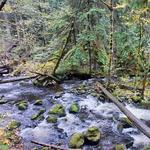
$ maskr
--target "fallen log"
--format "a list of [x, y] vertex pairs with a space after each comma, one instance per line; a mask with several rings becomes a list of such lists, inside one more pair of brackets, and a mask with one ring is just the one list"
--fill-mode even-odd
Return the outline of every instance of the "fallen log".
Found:
[[42, 146], [50, 148], [57, 150], [68, 150], [70, 149], [63, 148], [59, 146], [53, 145], [42, 143], [35, 141], [32, 140], [31, 143], [32, 143]]
[[60, 79], [59, 79], [53, 75], [42, 74], [42, 73], [30, 71], [32, 73], [36, 74], [40, 76], [44, 76], [49, 78], [49, 79], [53, 80], [57, 83], [61, 83]]
[[146, 125], [139, 119], [133, 114], [116, 98], [106, 89], [98, 82], [97, 81], [96, 86], [98, 89], [96, 90], [101, 90], [116, 106], [123, 112], [136, 127], [145, 135], [150, 138], [150, 128]]
[[8, 0], [3, 0], [0, 5], [0, 11], [2, 11], [2, 9], [5, 5], [7, 1]]
[[32, 79], [36, 78], [38, 76], [32, 76], [30, 77], [18, 77], [14, 78], [13, 76], [13, 78], [5, 79], [0, 79], [0, 84], [10, 83], [13, 82], [21, 81], [25, 80]]

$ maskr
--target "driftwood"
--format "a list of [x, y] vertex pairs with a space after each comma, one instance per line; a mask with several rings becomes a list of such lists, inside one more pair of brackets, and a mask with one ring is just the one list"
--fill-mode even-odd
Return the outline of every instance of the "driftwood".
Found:
[[64, 148], [54, 145], [53, 145], [42, 143], [36, 141], [32, 141], [30, 142], [41, 146], [42, 146], [50, 148], [57, 150], [70, 150], [68, 149]]
[[44, 76], [50, 79], [55, 81], [57, 83], [61, 83], [61, 82], [58, 78], [53, 75], [42, 74], [42, 73], [30, 71], [32, 73], [36, 74], [40, 76]]
[[5, 5], [7, 1], [8, 0], [3, 0], [0, 5], [0, 11], [2, 11], [2, 9]]
[[33, 76], [29, 77], [15, 77], [7, 79], [0, 79], [0, 84], [2, 84], [14, 82], [21, 81], [25, 80], [32, 79], [36, 78], [38, 76]]
[[0, 66], [0, 75], [7, 74], [9, 73], [10, 69], [10, 67], [6, 65], [2, 66]]
[[97, 82], [96, 84], [96, 88], [97, 86], [98, 90], [101, 90], [114, 104], [123, 112], [136, 127], [145, 135], [150, 138], [150, 128], [146, 125], [139, 119], [126, 108], [124, 106], [120, 101], [119, 103], [119, 100], [115, 98], [112, 94], [103, 87], [102, 84], [101, 84]]

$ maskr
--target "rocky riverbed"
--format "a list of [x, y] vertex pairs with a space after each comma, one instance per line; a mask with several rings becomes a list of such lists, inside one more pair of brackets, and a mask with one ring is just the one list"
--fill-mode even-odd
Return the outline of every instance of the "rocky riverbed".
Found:
[[[133, 125], [120, 111], [120, 110], [103, 95], [101, 94], [97, 94], [94, 89], [94, 84], [97, 79], [92, 79], [84, 81], [68, 81], [58, 86], [59, 85], [49, 88], [38, 88], [32, 85], [32, 81], [23, 82], [11, 83], [0, 85], [0, 97], [2, 97], [0, 101], [0, 112], [1, 116], [5, 116], [0, 121], [0, 128], [6, 128], [9, 123], [14, 120], [20, 123], [19, 128], [19, 135], [22, 139], [24, 150], [30, 150], [36, 147], [39, 148], [39, 146], [31, 143], [32, 140], [44, 143], [52, 144], [56, 145], [60, 145], [69, 149], [71, 137], [75, 134], [79, 134], [82, 136], [77, 138], [78, 140], [74, 139], [73, 144], [78, 145], [77, 141], [82, 140], [80, 141], [81, 147], [85, 150], [108, 150], [120, 148], [128, 149], [133, 150], [140, 150], [147, 146], [150, 146], [150, 139], [145, 136], [138, 130]], [[143, 120], [150, 127], [150, 109], [143, 109], [131, 103], [124, 101], [124, 105], [135, 115], [139, 118]], [[95, 140], [92, 138], [86, 138], [90, 136], [88, 135], [99, 138], [95, 142], [89, 140]], [[84, 137], [86, 132], [88, 136]], [[94, 129], [90, 129], [90, 127], [94, 127]], [[97, 134], [97, 129], [99, 130]]]

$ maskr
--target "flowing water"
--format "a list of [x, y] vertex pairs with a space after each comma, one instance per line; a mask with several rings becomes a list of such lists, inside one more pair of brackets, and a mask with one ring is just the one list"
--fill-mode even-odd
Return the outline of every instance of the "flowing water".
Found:
[[[0, 97], [2, 94], [7, 101], [8, 99], [8, 103], [0, 105], [0, 113], [5, 115], [5, 117], [0, 123], [0, 127], [6, 127], [10, 120], [14, 119], [21, 122], [20, 135], [24, 144], [24, 150], [30, 150], [37, 145], [31, 144], [31, 139], [40, 142], [54, 144], [59, 144], [67, 147], [69, 138], [73, 133], [77, 132], [81, 132], [86, 131], [88, 127], [93, 126], [97, 126], [101, 131], [101, 139], [98, 145], [94, 146], [87, 145], [82, 149], [88, 150], [92, 149], [96, 150], [100, 149], [109, 150], [116, 144], [122, 143], [126, 145], [130, 150], [141, 150], [145, 146], [150, 144], [150, 139], [145, 136], [139, 131], [135, 128], [131, 127], [120, 130], [117, 127], [119, 123], [118, 119], [124, 116], [116, 106], [112, 103], [107, 100], [102, 101], [90, 95], [91, 86], [87, 91], [89, 92], [84, 92], [81, 94], [77, 94], [72, 92], [75, 87], [81, 84], [86, 86], [94, 84], [95, 80], [79, 81], [71, 81], [64, 83], [58, 87], [48, 88], [50, 89], [42, 88], [37, 88], [32, 85], [31, 81], [22, 83], [11, 83], [0, 85]], [[48, 116], [48, 112], [50, 108], [55, 104], [59, 103], [63, 105], [66, 111], [66, 116], [59, 118], [57, 124], [51, 124], [47, 123], [46, 118], [42, 121], [32, 121], [31, 116], [39, 111], [39, 109], [44, 107], [47, 111], [43, 114], [45, 118]], [[135, 115], [146, 122], [150, 122], [150, 109], [142, 109], [137, 107], [132, 104], [125, 103], [126, 107]], [[19, 111], [15, 104], [15, 103], [21, 100], [25, 100], [28, 101], [28, 109], [24, 111]], [[79, 114], [70, 114], [69, 109], [70, 105], [75, 102], [81, 107]], [[35, 106], [34, 101], [38, 98], [43, 99], [43, 106]], [[56, 97], [58, 93], [62, 92]]]

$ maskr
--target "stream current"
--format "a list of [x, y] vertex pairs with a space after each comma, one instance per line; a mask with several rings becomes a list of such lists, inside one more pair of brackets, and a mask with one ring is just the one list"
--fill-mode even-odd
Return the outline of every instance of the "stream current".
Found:
[[[145, 136], [136, 128], [132, 127], [124, 128], [120, 131], [118, 128], [119, 120], [118, 118], [124, 117], [123, 113], [112, 103], [107, 100], [106, 101], [102, 101], [91, 95], [90, 89], [94, 83], [96, 79], [92, 79], [84, 81], [69, 81], [64, 83], [59, 86], [47, 89], [48, 88], [38, 88], [32, 85], [31, 81], [25, 82], [10, 83], [6, 84], [0, 85], [0, 96], [4, 96], [4, 98], [9, 102], [0, 106], [0, 114], [6, 116], [0, 123], [0, 127], [2, 128], [6, 127], [8, 123], [12, 120], [16, 120], [21, 122], [20, 133], [19, 135], [22, 137], [22, 141], [24, 145], [24, 150], [30, 150], [36, 146], [29, 141], [33, 140], [44, 143], [63, 145], [63, 146], [67, 147], [69, 138], [73, 133], [77, 132], [81, 132], [86, 131], [88, 127], [92, 126], [96, 126], [100, 129], [101, 133], [101, 138], [99, 144], [94, 146], [86, 145], [82, 148], [85, 150], [111, 150], [115, 144], [122, 144], [126, 145], [127, 149], [132, 150], [141, 150], [145, 146], [150, 146], [150, 139]], [[61, 104], [64, 106], [66, 113], [65, 117], [58, 118], [58, 123], [54, 124], [47, 123], [46, 119], [39, 121], [32, 121], [31, 116], [39, 111], [39, 109], [43, 108], [47, 109], [43, 116], [46, 118], [50, 109], [54, 104]], [[123, 104], [137, 117], [150, 124], [150, 109], [143, 109], [132, 104], [127, 103]], [[89, 87], [88, 92], [84, 92], [81, 94], [77, 94], [73, 92], [74, 88], [81, 84]], [[26, 100], [28, 103], [28, 109], [24, 111], [20, 111], [15, 104], [21, 100]], [[73, 114], [69, 113], [69, 108], [72, 103], [78, 103], [81, 109], [78, 114]], [[43, 106], [35, 106], [34, 102], [36, 98], [43, 99]]]

